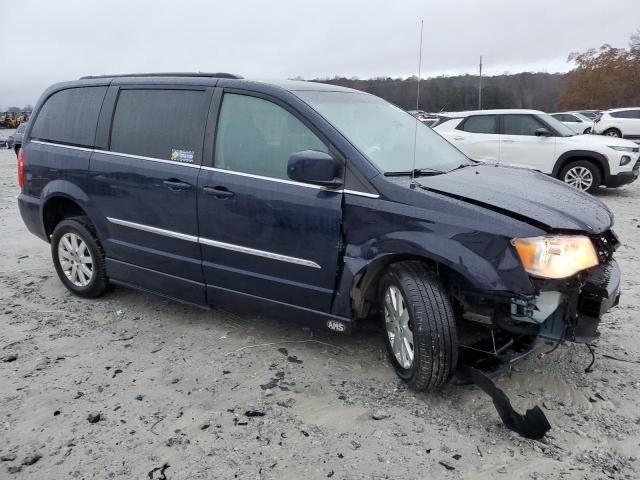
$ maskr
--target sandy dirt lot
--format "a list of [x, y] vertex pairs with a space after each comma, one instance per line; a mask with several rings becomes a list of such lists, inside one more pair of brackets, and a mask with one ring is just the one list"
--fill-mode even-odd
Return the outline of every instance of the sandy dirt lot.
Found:
[[584, 373], [591, 359], [585, 346], [562, 346], [549, 355], [530, 357], [498, 382], [521, 412], [539, 403], [553, 426], [544, 441], [525, 440], [503, 427], [489, 398], [473, 386], [450, 386], [437, 394], [416, 394], [403, 387], [387, 364], [380, 332], [372, 326], [350, 337], [315, 331], [277, 319], [217, 310], [200, 310], [120, 287], [101, 299], [89, 301], [70, 296], [55, 276], [48, 245], [27, 232], [17, 210], [16, 161], [13, 151], [1, 150], [0, 155], [0, 369], [0, 479], [24, 479], [354, 479], [640, 479], [640, 261], [640, 184], [597, 193], [617, 214], [617, 231], [623, 243], [617, 255], [624, 273], [622, 304], [604, 317], [593, 373]]

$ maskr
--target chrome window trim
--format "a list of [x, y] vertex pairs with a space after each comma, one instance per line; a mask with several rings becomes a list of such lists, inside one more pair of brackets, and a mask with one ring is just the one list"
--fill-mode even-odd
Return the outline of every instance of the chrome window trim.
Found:
[[156, 234], [179, 239], [196, 243], [198, 243], [198, 237], [173, 231], [163, 229], [151, 226], [114, 218], [110, 217], [107, 217], [107, 220], [112, 223], [119, 225], [144, 231]]
[[342, 190], [345, 194], [349, 194], [359, 196], [370, 198], [379, 198], [379, 194], [370, 193], [366, 192], [356, 191], [345, 189], [343, 190]]
[[295, 181], [264, 176], [242, 172], [217, 168], [214, 167], [202, 166], [201, 169], [209, 171], [224, 173], [251, 178], [298, 186], [331, 192], [352, 194], [370, 198], [379, 198], [378, 194], [357, 191], [345, 189], [333, 189], [318, 185], [309, 184]]
[[111, 217], [107, 217], [108, 222], [115, 224], [156, 234], [201, 244], [261, 257], [304, 266], [321, 269], [320, 265], [314, 261], [251, 248], [186, 234], [128, 221]]
[[58, 147], [103, 154], [115, 156], [120, 156], [168, 164], [180, 165], [192, 168], [200, 168], [200, 164], [193, 164], [175, 161], [143, 156], [124, 153], [106, 150], [73, 146], [52, 142], [36, 140], [31, 140], [31, 142], [39, 144]]
[[167, 164], [178, 165], [210, 171], [269, 181], [319, 190], [337, 193], [342, 193], [370, 198], [379, 198], [379, 194], [343, 189], [333, 189], [318, 185], [314, 185], [290, 180], [276, 178], [241, 172], [193, 164], [137, 155], [92, 148], [80, 147], [39, 140], [29, 140], [33, 143], [88, 152], [108, 155], [119, 156], [150, 161]]
[[292, 185], [295, 185], [315, 189], [332, 191], [336, 192], [340, 192], [343, 190], [331, 189], [327, 189], [326, 187], [299, 182], [296, 181], [264, 176], [242, 172], [212, 167], [202, 166], [202, 169], [215, 172], [226, 173], [234, 175], [257, 179], [261, 180], [265, 180]]
[[92, 152], [95, 150], [92, 148], [74, 146], [56, 143], [52, 142], [37, 140], [30, 140], [30, 142], [37, 144], [52, 146], [70, 149], [75, 150], [90, 152]]
[[137, 159], [151, 161], [161, 163], [169, 164], [180, 165], [192, 168], [200, 168], [200, 165], [195, 163], [191, 164], [189, 163], [170, 160], [161, 159], [153, 157], [149, 157], [138, 155], [124, 153], [107, 150], [97, 149], [92, 150], [96, 153], [107, 154], [107, 155], [120, 156]]

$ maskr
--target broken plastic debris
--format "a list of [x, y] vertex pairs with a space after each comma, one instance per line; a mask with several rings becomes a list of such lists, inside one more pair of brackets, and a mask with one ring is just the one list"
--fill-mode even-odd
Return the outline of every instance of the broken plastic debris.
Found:
[[492, 398], [495, 407], [505, 426], [526, 438], [539, 440], [542, 439], [551, 428], [547, 418], [543, 411], [537, 406], [527, 410], [524, 416], [514, 410], [507, 395], [501, 389], [497, 387], [493, 380], [481, 371], [467, 366], [461, 367], [463, 373], [467, 374], [474, 384], [475, 384]]

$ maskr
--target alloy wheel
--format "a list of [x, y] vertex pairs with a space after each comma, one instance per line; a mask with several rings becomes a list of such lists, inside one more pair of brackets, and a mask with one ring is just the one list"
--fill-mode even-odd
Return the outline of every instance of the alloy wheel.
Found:
[[384, 316], [386, 329], [392, 351], [399, 365], [404, 369], [408, 369], [412, 366], [414, 358], [414, 340], [409, 311], [405, 303], [404, 298], [399, 288], [395, 286], [389, 286], [384, 295]]
[[71, 232], [63, 234], [58, 245], [58, 260], [61, 268], [68, 280], [77, 287], [85, 287], [91, 282], [94, 273], [93, 264], [93, 259], [86, 243], [80, 236]]
[[588, 169], [584, 167], [580, 166], [576, 166], [567, 171], [564, 178], [564, 182], [573, 187], [579, 190], [583, 191], [587, 191], [593, 184], [594, 179], [592, 172]]

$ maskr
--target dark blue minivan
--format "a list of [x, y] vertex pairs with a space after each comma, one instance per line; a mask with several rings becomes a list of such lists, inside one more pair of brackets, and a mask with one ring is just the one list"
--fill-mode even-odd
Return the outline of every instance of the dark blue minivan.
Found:
[[18, 161], [20, 211], [29, 230], [51, 244], [53, 263], [63, 284], [78, 297], [98, 297], [113, 283], [145, 290], [199, 306], [246, 302], [341, 332], [351, 331], [357, 322], [375, 318], [381, 323], [390, 359], [398, 375], [416, 390], [441, 387], [461, 364], [488, 369], [517, 360], [531, 350], [535, 339], [585, 342], [596, 337], [600, 317], [619, 300], [620, 271], [612, 255], [618, 245], [611, 212], [599, 200], [534, 171], [483, 164], [470, 159], [409, 114], [375, 96], [346, 88], [307, 82], [261, 83], [228, 74], [140, 74], [87, 78], [51, 86], [40, 99], [27, 128]]

